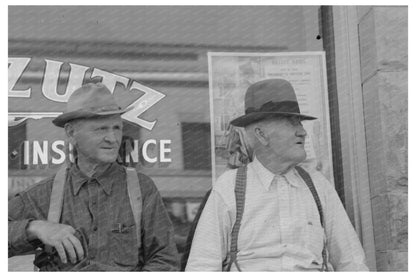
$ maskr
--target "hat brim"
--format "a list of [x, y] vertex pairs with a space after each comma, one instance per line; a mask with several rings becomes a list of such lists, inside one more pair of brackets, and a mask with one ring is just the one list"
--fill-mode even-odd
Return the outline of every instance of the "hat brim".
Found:
[[52, 121], [53, 124], [59, 127], [64, 127], [66, 123], [72, 120], [86, 118], [94, 118], [98, 117], [114, 115], [118, 114], [122, 114], [134, 108], [135, 107], [129, 107], [124, 109], [118, 110], [109, 111], [101, 112], [96, 113], [88, 111], [84, 111], [80, 110], [66, 113], [64, 113], [60, 115], [54, 119]]
[[299, 116], [301, 120], [313, 120], [318, 119], [315, 117], [301, 114], [297, 113], [283, 112], [253, 112], [239, 117], [231, 121], [230, 124], [237, 127], [244, 127], [250, 124], [270, 116], [271, 115], [295, 116]]

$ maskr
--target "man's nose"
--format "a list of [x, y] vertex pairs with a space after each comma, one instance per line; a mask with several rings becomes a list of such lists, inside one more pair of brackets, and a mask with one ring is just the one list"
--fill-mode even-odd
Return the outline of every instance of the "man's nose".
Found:
[[296, 136], [301, 137], [305, 137], [307, 136], [307, 132], [306, 131], [302, 125], [300, 125], [297, 127], [296, 134], [295, 132]]
[[115, 143], [117, 141], [117, 137], [115, 132], [114, 131], [111, 131], [107, 132], [104, 138], [104, 139], [106, 142]]

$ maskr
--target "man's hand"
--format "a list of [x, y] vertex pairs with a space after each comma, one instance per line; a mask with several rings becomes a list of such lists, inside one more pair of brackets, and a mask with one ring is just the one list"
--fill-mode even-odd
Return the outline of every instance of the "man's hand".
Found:
[[27, 229], [27, 234], [29, 239], [37, 239], [41, 240], [45, 244], [54, 247], [57, 251], [59, 255], [62, 262], [67, 264], [67, 254], [72, 263], [76, 263], [78, 260], [82, 260], [84, 256], [84, 251], [81, 242], [75, 236], [75, 230], [72, 226], [68, 225], [55, 223], [47, 221], [35, 220], [31, 221]]

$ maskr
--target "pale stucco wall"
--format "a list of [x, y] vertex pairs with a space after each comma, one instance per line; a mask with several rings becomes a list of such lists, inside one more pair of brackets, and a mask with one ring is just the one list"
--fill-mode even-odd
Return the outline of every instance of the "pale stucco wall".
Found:
[[371, 197], [376, 251], [377, 271], [406, 271], [408, 267], [408, 156], [408, 107], [407, 103], [408, 87], [408, 45], [407, 41], [408, 33], [408, 7], [358, 7], [359, 21], [358, 27], [360, 48], [361, 74], [363, 93], [364, 112], [369, 170]]

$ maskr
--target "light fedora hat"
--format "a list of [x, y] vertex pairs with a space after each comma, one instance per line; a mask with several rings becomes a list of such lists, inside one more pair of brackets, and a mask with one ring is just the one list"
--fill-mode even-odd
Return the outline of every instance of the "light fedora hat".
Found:
[[57, 117], [52, 121], [55, 126], [62, 127], [68, 122], [75, 119], [88, 118], [92, 118], [118, 114], [122, 114], [132, 109], [133, 107], [123, 109], [117, 104], [113, 95], [107, 87], [101, 83], [88, 83], [79, 88], [72, 93], [68, 100], [66, 110], [65, 112]]
[[280, 79], [267, 79], [255, 83], [249, 86], [245, 95], [245, 114], [231, 121], [230, 124], [239, 127], [243, 127], [249, 124], [271, 116], [272, 115], [288, 115], [286, 116], [294, 115], [299, 116], [301, 120], [314, 120], [316, 117], [301, 114], [295, 92], [293, 87], [288, 80]]

